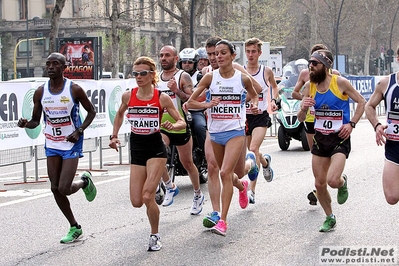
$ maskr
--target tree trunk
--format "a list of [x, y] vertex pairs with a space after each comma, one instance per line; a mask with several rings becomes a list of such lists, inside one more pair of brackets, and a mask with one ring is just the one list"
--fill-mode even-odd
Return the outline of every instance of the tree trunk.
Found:
[[[181, 23], [182, 27], [182, 36], [181, 40], [180, 49], [181, 50], [185, 48], [189, 48], [190, 46], [190, 15], [189, 13], [186, 13], [182, 14], [182, 19]], [[193, 46], [192, 48], [194, 48]]]
[[370, 55], [371, 51], [372, 39], [374, 32], [375, 23], [376, 15], [375, 11], [378, 3], [376, 2], [371, 4], [373, 4], [370, 8], [367, 4], [366, 6], [366, 10], [367, 8], [370, 13], [369, 19], [370, 23], [369, 29], [367, 33], [368, 34], [367, 39], [369, 42], [366, 47], [364, 58], [364, 75], [369, 75], [369, 65]]
[[319, 11], [319, 6], [318, 1], [312, 1], [312, 6], [314, 7], [314, 11], [315, 15], [311, 13], [310, 14], [310, 18], [311, 22], [310, 25], [311, 35], [310, 46], [311, 48], [314, 44], [318, 43], [318, 19], [317, 19]]
[[51, 29], [49, 35], [49, 52], [50, 54], [54, 52], [56, 52], [55, 47], [56, 47], [56, 43], [55, 43], [57, 36], [58, 38], [59, 23], [62, 11], [65, 5], [66, 0], [56, 0], [55, 6], [52, 14], [51, 21]]
[[367, 46], [366, 51], [365, 49], [365, 54], [364, 59], [365, 57], [364, 64], [364, 75], [369, 75], [369, 61], [371, 48], [371, 44], [370, 42]]
[[[169, 1], [163, 0], [158, 0], [158, 6], [176, 20], [181, 23], [182, 31], [180, 49], [181, 50], [185, 48], [190, 47], [190, 16], [191, 6], [193, 2], [192, 0], [169, 0], [175, 4], [176, 8], [180, 11], [180, 15], [175, 13], [173, 9], [168, 8]], [[194, 10], [195, 16], [199, 18], [206, 10], [206, 6], [209, 4], [210, 0], [198, 0], [194, 2], [195, 5]], [[196, 19], [193, 17], [193, 21], [195, 24]], [[195, 33], [195, 25], [193, 25], [194, 31]], [[178, 48], [180, 47], [175, 47]]]

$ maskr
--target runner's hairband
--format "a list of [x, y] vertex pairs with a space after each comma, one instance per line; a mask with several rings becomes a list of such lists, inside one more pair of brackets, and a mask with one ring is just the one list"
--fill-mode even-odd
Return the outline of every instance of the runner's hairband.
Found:
[[234, 44], [233, 44], [230, 42], [226, 40], [219, 40], [221, 41], [217, 42], [215, 46], [222, 44], [224, 44], [228, 46], [231, 52], [231, 54], [236, 54], [236, 50]]
[[321, 53], [320, 53], [317, 51], [316, 51], [310, 56], [315, 58], [317, 59], [324, 65], [328, 68], [331, 68], [332, 67], [332, 63], [330, 59]]

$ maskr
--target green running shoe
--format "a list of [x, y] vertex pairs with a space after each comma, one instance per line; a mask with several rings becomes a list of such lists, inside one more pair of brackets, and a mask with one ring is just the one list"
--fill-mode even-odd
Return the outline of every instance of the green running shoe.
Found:
[[337, 201], [339, 204], [343, 204], [347, 201], [348, 197], [347, 181], [347, 177], [344, 173], [343, 176], [343, 177], [345, 181], [343, 186], [342, 187], [338, 189], [337, 197]]
[[76, 226], [72, 226], [69, 231], [60, 241], [60, 243], [71, 243], [73, 242], [82, 236], [82, 232], [83, 233], [81, 228], [78, 229]]
[[203, 222], [203, 226], [207, 228], [211, 228], [213, 227], [219, 222], [220, 218], [220, 214], [218, 212], [214, 211], [211, 213], [210, 213], [204, 217]]
[[332, 218], [329, 216], [328, 215], [325, 221], [321, 227], [319, 228], [319, 232], [327, 232], [333, 229], [336, 225], [336, 221], [335, 217], [333, 218]]
[[83, 188], [86, 198], [89, 202], [93, 201], [96, 196], [97, 192], [96, 188], [94, 184], [91, 179], [92, 176], [90, 172], [86, 171], [82, 173], [81, 179], [87, 184], [86, 187]]

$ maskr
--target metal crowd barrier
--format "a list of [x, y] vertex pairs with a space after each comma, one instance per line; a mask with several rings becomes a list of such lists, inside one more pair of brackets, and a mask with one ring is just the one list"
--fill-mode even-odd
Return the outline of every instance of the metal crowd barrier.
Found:
[[[100, 137], [99, 145], [100, 147], [100, 169], [102, 169], [103, 165], [109, 166], [116, 165], [115, 163], [111, 163], [103, 164], [103, 160], [102, 151], [106, 149], [111, 149], [109, 146], [109, 141], [110, 143], [109, 137]], [[120, 147], [118, 148], [119, 158], [119, 165], [121, 165], [123, 164], [122, 160], [123, 152], [123, 147], [125, 147], [128, 145], [130, 137], [130, 134], [120, 134], [119, 133], [118, 138], [120, 141]], [[128, 153], [129, 155], [129, 163], [130, 161], [130, 153]]]
[[[8, 166], [12, 165], [23, 164], [23, 183], [28, 183], [27, 178], [27, 168], [26, 163], [31, 162], [34, 158], [35, 176], [35, 182], [46, 182], [44, 181], [39, 181], [39, 161], [46, 159], [44, 145], [37, 145], [33, 146], [13, 149], [4, 150], [0, 150], [0, 167]], [[109, 143], [109, 137], [102, 137], [96, 138], [84, 139], [83, 149], [83, 153], [89, 153], [89, 170], [94, 171], [108, 171], [106, 170], [101, 170], [93, 169], [93, 158], [92, 153], [97, 151], [98, 146], [100, 146], [100, 169], [103, 169], [103, 156], [102, 149], [110, 149], [108, 145]], [[119, 150], [119, 164], [122, 164], [122, 147], [124, 147], [128, 144], [129, 138], [129, 134], [120, 134], [119, 138], [121, 142], [121, 146]]]
[[[45, 155], [44, 145], [39, 145], [35, 146], [13, 149], [5, 150], [0, 150], [0, 167], [21, 164], [23, 165], [23, 183], [28, 183], [27, 179], [28, 177], [26, 164], [34, 159], [35, 175], [35, 182], [46, 182], [44, 181], [39, 181], [39, 161], [46, 159], [46, 153]], [[97, 147], [101, 144], [100, 140], [106, 138], [95, 138], [85, 139], [83, 142], [83, 153], [89, 153], [89, 170], [94, 171], [108, 171], [106, 170], [99, 170], [93, 169], [93, 157], [92, 153], [97, 151]], [[123, 146], [126, 146], [127, 140], [126, 134], [120, 136], [121, 142]], [[120, 149], [120, 162], [122, 162], [122, 152]], [[100, 159], [102, 161], [102, 151], [100, 151], [101, 156]], [[100, 169], [102, 169], [102, 162], [100, 163]], [[106, 148], [109, 148], [107, 143]], [[14, 184], [21, 183], [19, 182]]]
[[[5, 150], [0, 150], [0, 167], [19, 164], [23, 164], [23, 182], [27, 184], [27, 174], [26, 163], [31, 161], [34, 157], [35, 169], [35, 182], [38, 182], [39, 176], [38, 172], [39, 170], [38, 161], [46, 158], [44, 150], [44, 144], [32, 147], [27, 147]], [[100, 170], [104, 165], [108, 166], [117, 165], [116, 163], [111, 163], [103, 164], [103, 150], [110, 149], [108, 145], [109, 141], [109, 137], [100, 137], [98, 138], [85, 139], [83, 147], [84, 147], [83, 153], [89, 153], [89, 170], [93, 170], [93, 160], [92, 153], [96, 151], [99, 145]], [[122, 165], [123, 148], [129, 144], [129, 134], [119, 134], [118, 137], [121, 143], [119, 149], [119, 165]], [[271, 114], [272, 121], [272, 125], [265, 134], [271, 136], [269, 137], [277, 136], [278, 128], [279, 124], [276, 117], [276, 114]], [[385, 108], [383, 100], [376, 108], [377, 116], [385, 115]], [[353, 105], [351, 109], [351, 114], [352, 116], [355, 105]], [[129, 163], [130, 161], [130, 152], [129, 154]], [[364, 113], [363, 118], [366, 118]]]
[[39, 177], [39, 168], [38, 161], [41, 160], [46, 159], [44, 145], [38, 145], [34, 147], [35, 155], [34, 163], [35, 167], [35, 181], [38, 181]]
[[[97, 146], [98, 138], [91, 138], [89, 139], [84, 139], [83, 148], [83, 153], [89, 153], [89, 170], [93, 170], [92, 167], [93, 163], [92, 162], [92, 152], [94, 152], [97, 150]], [[34, 147], [35, 154], [34, 158], [35, 168], [35, 180], [38, 181], [39, 177], [39, 168], [38, 161], [46, 159], [44, 145], [38, 145]]]
[[22, 163], [23, 165], [23, 181], [27, 183], [27, 174], [26, 163], [31, 161], [34, 155], [34, 152], [33, 147], [23, 147], [21, 148], [12, 149], [6, 150], [0, 150], [0, 167], [5, 166], [13, 165]]
[[385, 108], [384, 101], [379, 102], [381, 103], [376, 107], [377, 116], [385, 115]]
[[99, 140], [99, 138], [95, 137], [97, 138], [86, 139], [84, 140], [83, 147], [83, 153], [88, 153], [89, 155], [89, 168], [87, 169], [77, 169], [80, 170], [99, 171], [107, 171], [102, 169], [100, 166], [100, 170], [93, 168], [93, 158], [92, 153], [96, 151], [98, 146]]
[[[277, 120], [277, 113], [275, 113], [270, 115], [272, 120], [272, 126], [269, 128], [268, 129], [269, 135], [270, 137], [277, 136], [278, 129], [279, 123]], [[266, 134], [267, 136], [267, 131]]]

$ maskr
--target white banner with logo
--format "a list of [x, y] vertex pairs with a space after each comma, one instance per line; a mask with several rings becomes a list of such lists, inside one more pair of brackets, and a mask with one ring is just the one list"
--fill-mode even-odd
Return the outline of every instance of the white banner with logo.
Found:
[[[14, 83], [4, 82], [0, 82], [0, 150], [6, 150], [44, 144], [45, 139], [43, 134], [44, 124], [42, 115], [40, 125], [34, 129], [19, 128], [17, 125], [18, 120], [22, 117], [30, 120], [32, 115], [33, 105], [33, 97], [35, 90], [44, 82], [18, 82]], [[90, 126], [84, 131], [84, 138], [91, 138], [111, 135], [115, 116], [120, 105], [123, 92], [136, 86], [135, 79], [120, 80], [103, 80], [99, 81], [91, 80], [73, 80], [84, 89], [89, 99], [92, 103], [97, 113], [95, 118]], [[126, 133], [130, 132], [130, 125], [125, 116], [124, 121], [119, 131], [120, 134]], [[80, 107], [82, 122], [87, 114], [83, 107]]]

